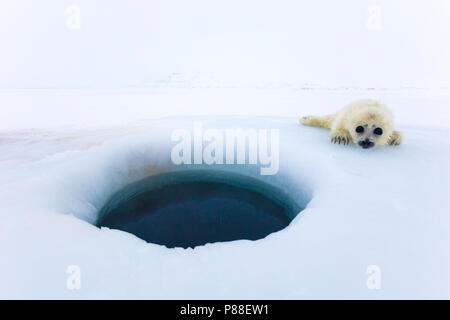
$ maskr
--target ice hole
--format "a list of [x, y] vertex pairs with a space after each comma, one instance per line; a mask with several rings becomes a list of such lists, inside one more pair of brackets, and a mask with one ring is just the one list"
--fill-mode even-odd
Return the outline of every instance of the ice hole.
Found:
[[287, 193], [268, 183], [257, 179], [227, 172], [201, 171], [187, 171], [161, 174], [149, 177], [129, 185], [112, 196], [106, 205], [100, 211], [97, 225], [129, 232], [148, 242], [172, 247], [193, 247], [209, 243], [237, 240], [240, 239], [257, 240], [286, 227], [290, 222], [303, 208], [288, 197]]

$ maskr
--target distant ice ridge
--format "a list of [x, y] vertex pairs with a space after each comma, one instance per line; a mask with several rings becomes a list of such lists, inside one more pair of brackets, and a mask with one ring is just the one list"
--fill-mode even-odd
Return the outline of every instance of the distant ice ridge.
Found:
[[[170, 249], [145, 242], [128, 233], [92, 226], [99, 208], [117, 189], [154, 172], [177, 169], [170, 161], [170, 134], [175, 128], [190, 127], [199, 116], [142, 121], [125, 126], [104, 126], [90, 129], [66, 128], [39, 130], [3, 132], [0, 147], [0, 214], [2, 219], [0, 238], [3, 263], [0, 267], [0, 298], [251, 298], [279, 299], [330, 298], [450, 298], [450, 249], [449, 198], [447, 192], [450, 186], [450, 139], [447, 129], [404, 127], [405, 143], [397, 148], [387, 147], [366, 151], [352, 146], [346, 147], [329, 143], [327, 131], [298, 125], [297, 118], [255, 117], [201, 117], [207, 127], [276, 128], [280, 129], [280, 172], [267, 178], [295, 198], [311, 197], [309, 204], [287, 228], [258, 241], [243, 240], [210, 244], [192, 249]], [[67, 287], [68, 266], [78, 266], [81, 274], [79, 290]], [[261, 178], [256, 167], [231, 165], [227, 170]], [[378, 286], [369, 285], [375, 275], [379, 277]]]
[[170, 117], [190, 116], [194, 117], [223, 115], [232, 116], [300, 117], [309, 114], [327, 114], [332, 113], [354, 100], [362, 98], [379, 99], [391, 108], [395, 116], [397, 125], [401, 127], [450, 129], [450, 113], [448, 109], [450, 102], [450, 88], [412, 88], [404, 87], [372, 88], [341, 86], [329, 86], [309, 84], [300, 86], [279, 84], [271, 87], [266, 83], [259, 87], [208, 87], [192, 86], [188, 80], [180, 80], [181, 84], [174, 87], [162, 85], [158, 87], [115, 88], [31, 89], [0, 90], [0, 105], [5, 106], [0, 121], [0, 133], [16, 129], [70, 127], [101, 128], [111, 126], [126, 125], [137, 121]]
[[156, 73], [138, 85], [132, 86], [130, 88], [192, 88], [205, 88], [218, 89], [223, 88], [260, 89], [280, 89], [303, 90], [336, 91], [342, 90], [361, 91], [372, 91], [425, 90], [431, 90], [435, 89], [442, 90], [450, 90], [450, 83], [443, 83], [438, 87], [434, 86], [430, 87], [423, 86], [419, 86], [413, 82], [405, 82], [399, 85], [394, 86], [391, 84], [383, 86], [378, 83], [378, 85], [369, 85], [363, 86], [348, 82], [347, 84], [332, 82], [327, 83], [307, 82], [301, 81], [291, 78], [287, 78], [283, 80], [275, 78], [271, 80], [265, 79], [260, 80], [253, 78], [249, 79], [243, 78], [224, 78], [213, 73], [190, 73], [173, 72], [169, 73], [161, 74]]

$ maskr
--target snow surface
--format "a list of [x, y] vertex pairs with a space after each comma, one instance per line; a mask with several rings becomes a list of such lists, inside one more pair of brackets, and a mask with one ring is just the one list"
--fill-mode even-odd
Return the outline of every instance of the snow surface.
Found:
[[[52, 128], [36, 112], [35, 119], [43, 128], [6, 130], [0, 133], [0, 256], [0, 298], [159, 298], [220, 298], [283, 299], [337, 298], [450, 298], [450, 196], [450, 137], [448, 127], [429, 122], [429, 127], [414, 126], [432, 109], [442, 119], [448, 119], [446, 95], [440, 95], [425, 113], [420, 99], [412, 102], [423, 94], [416, 90], [407, 94], [394, 94], [395, 100], [409, 104], [393, 104], [394, 113], [410, 115], [398, 123], [405, 134], [404, 144], [399, 147], [385, 147], [373, 150], [363, 150], [354, 146], [346, 147], [329, 143], [327, 131], [298, 125], [298, 117], [276, 117], [277, 108], [272, 108], [272, 116], [195, 116], [136, 121], [125, 124], [127, 119], [114, 119], [110, 125], [97, 123], [83, 124], [74, 119], [71, 127], [62, 114], [51, 119]], [[256, 166], [228, 165], [226, 169], [262, 179], [280, 187], [296, 200], [309, 204], [287, 228], [257, 241], [242, 240], [210, 244], [192, 249], [171, 249], [148, 243], [128, 233], [94, 226], [97, 212], [113, 193], [129, 183], [156, 173], [180, 169], [170, 163], [171, 131], [181, 128], [192, 129], [194, 120], [202, 120], [204, 128], [280, 128], [280, 170], [277, 175], [261, 177]], [[352, 93], [322, 93], [313, 96], [321, 101], [329, 98], [314, 114], [332, 110]], [[74, 264], [81, 268], [81, 290], [68, 290], [66, 268]], [[381, 290], [369, 290], [366, 283], [369, 276], [366, 272], [369, 265], [378, 265], [381, 271]], [[316, 106], [298, 104], [298, 116], [312, 112]], [[59, 96], [42, 92], [51, 106]], [[256, 96], [238, 94], [244, 104]], [[157, 118], [159, 112], [154, 108], [148, 115]], [[178, 96], [175, 90], [167, 94], [169, 99]], [[425, 116], [422, 123], [437, 119]], [[185, 97], [182, 93], [178, 98], [180, 104]], [[208, 101], [200, 107], [207, 111]], [[22, 119], [26, 128], [28, 119]]]

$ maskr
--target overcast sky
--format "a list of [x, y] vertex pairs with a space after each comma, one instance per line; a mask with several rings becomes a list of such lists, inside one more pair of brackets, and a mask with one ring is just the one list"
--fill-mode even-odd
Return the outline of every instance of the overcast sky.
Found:
[[405, 86], [432, 87], [450, 86], [450, 0], [388, 0], [384, 1], [348, 0], [339, 1], [331, 0], [306, 1], [290, 0], [131, 0], [127, 1], [93, 0], [56, 1], [52, 0], [1, 0], [0, 5], [0, 88], [73, 87], [117, 87], [138, 86], [174, 73], [182, 73], [188, 76], [209, 75], [226, 83], [244, 82], [249, 83], [280, 82], [307, 83], [330, 86], [394, 87]]

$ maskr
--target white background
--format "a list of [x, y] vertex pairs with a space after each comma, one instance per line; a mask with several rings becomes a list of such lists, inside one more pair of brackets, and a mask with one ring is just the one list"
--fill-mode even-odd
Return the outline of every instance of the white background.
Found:
[[[146, 1], [76, 0], [72, 1], [36, 0], [5, 0], [0, 2], [0, 88], [111, 88], [135, 86], [159, 86], [168, 81], [175, 85], [181, 82], [185, 85], [231, 86], [279, 84], [389, 88], [407, 86], [433, 88], [450, 87], [450, 1], [446, 0], [384, 0], [301, 1], [287, 0], [276, 1], [260, 0], [190, 0]], [[66, 26], [70, 14], [66, 11], [72, 4], [80, 8], [80, 29], [71, 29]], [[379, 16], [372, 9], [372, 5], [379, 9]]]

